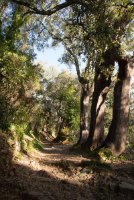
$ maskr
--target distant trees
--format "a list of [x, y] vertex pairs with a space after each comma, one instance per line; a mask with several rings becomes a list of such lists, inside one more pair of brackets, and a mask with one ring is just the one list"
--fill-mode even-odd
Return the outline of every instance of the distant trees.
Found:
[[45, 121], [45, 123], [44, 123], [47, 134], [50, 135], [54, 134], [55, 137], [56, 135], [55, 141], [60, 141], [65, 140], [67, 136], [71, 133], [72, 133], [72, 139], [74, 134], [74, 138], [75, 136], [78, 131], [79, 117], [79, 86], [77, 81], [76, 78], [67, 72], [61, 72], [61, 73], [51, 80], [47, 80], [44, 82], [45, 86], [44, 88], [43, 86], [43, 97], [42, 102]]

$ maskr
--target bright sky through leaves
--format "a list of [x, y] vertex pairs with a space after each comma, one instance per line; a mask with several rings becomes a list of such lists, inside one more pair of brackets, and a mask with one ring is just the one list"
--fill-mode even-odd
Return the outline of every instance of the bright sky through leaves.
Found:
[[56, 67], [58, 71], [67, 70], [69, 70], [74, 73], [75, 71], [74, 67], [71, 68], [73, 69], [69, 69], [69, 67], [63, 63], [61, 63], [57, 60], [60, 58], [64, 51], [64, 49], [61, 45], [60, 47], [54, 48], [50, 48], [46, 49], [43, 51], [38, 51], [36, 48], [35, 51], [36, 55], [37, 53], [36, 60], [36, 61], [43, 65], [51, 66]]

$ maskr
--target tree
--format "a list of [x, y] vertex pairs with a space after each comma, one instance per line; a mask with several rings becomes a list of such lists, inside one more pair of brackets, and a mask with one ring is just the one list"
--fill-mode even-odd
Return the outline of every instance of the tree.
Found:
[[[86, 143], [87, 146], [95, 148], [102, 143], [103, 139], [104, 131], [104, 113], [105, 101], [106, 97], [111, 81], [112, 73], [114, 69], [114, 65], [115, 61], [119, 59], [120, 55], [122, 52], [121, 42], [122, 38], [126, 32], [125, 27], [130, 23], [132, 19], [132, 15], [131, 13], [134, 8], [125, 6], [125, 1], [123, 8], [118, 8], [117, 4], [113, 5], [109, 3], [100, 3], [94, 6], [94, 10], [92, 13], [89, 8], [89, 10], [82, 10], [82, 7], [78, 7], [72, 9], [76, 11], [76, 14], [72, 14], [69, 23], [67, 22], [66, 28], [64, 28], [63, 33], [65, 30], [65, 35], [62, 41], [67, 50], [72, 57], [70, 58], [75, 60], [75, 64], [77, 71], [79, 81], [81, 81], [77, 51], [76, 53], [74, 49], [74, 42], [80, 46], [81, 47], [75, 46], [75, 47], [80, 55], [82, 55], [81, 50], [84, 49], [87, 54], [88, 59], [88, 63], [94, 59], [96, 60], [95, 77], [95, 83], [92, 103], [91, 110], [91, 118], [90, 125], [89, 136]], [[90, 51], [96, 49], [100, 49], [101, 53], [97, 52], [99, 58], [100, 57], [99, 63], [95, 57], [90, 57], [88, 49], [90, 48]], [[56, 36], [53, 37], [54, 39], [61, 40], [61, 34], [59, 38], [59, 33], [56, 33]], [[95, 26], [90, 20], [91, 17], [96, 20]], [[99, 9], [100, 14], [96, 16], [96, 11]], [[115, 6], [116, 10], [113, 10], [112, 6]], [[73, 43], [73, 45], [69, 44], [69, 38], [71, 43]], [[121, 9], [120, 15], [117, 14]], [[85, 22], [87, 24], [90, 26], [85, 26]], [[98, 33], [98, 35], [91, 34], [94, 33]], [[93, 40], [94, 41], [93, 48], [92, 45]], [[88, 46], [84, 43], [88, 42]], [[66, 29], [69, 28], [70, 32]], [[85, 147], [85, 142], [83, 146]], [[72, 31], [73, 37], [71, 34]], [[128, 9], [130, 12], [129, 14]], [[104, 38], [104, 40], [101, 39]]]
[[114, 155], [118, 156], [119, 155], [125, 150], [126, 140], [127, 135], [128, 131], [129, 114], [130, 106], [130, 90], [131, 82], [130, 84], [131, 78], [131, 76], [134, 75], [134, 58], [124, 58], [120, 60], [119, 61], [119, 67], [118, 80], [115, 85], [114, 92], [113, 114], [113, 118], [109, 129], [109, 132], [104, 143], [105, 146], [110, 148]]
[[[131, 12], [134, 9], [130, 6], [127, 10], [127, 6], [123, 8], [123, 11], [121, 8], [120, 16], [117, 17], [116, 14], [118, 15], [118, 9], [113, 11], [112, 6], [106, 3], [102, 3], [104, 7], [100, 10], [99, 15], [99, 19], [96, 24], [96, 29], [98, 33], [98, 35], [96, 35], [96, 39], [100, 45], [102, 52], [102, 56], [103, 62], [101, 63], [100, 61], [100, 67], [96, 68], [96, 77], [98, 77], [95, 81], [95, 87], [93, 95], [93, 101], [91, 109], [91, 118], [89, 136], [86, 143], [86, 146], [95, 148], [102, 143], [103, 139], [102, 141], [104, 130], [103, 132], [104, 126], [103, 127], [104, 118], [104, 110], [103, 108], [107, 92], [111, 82], [111, 77], [113, 70], [114, 62], [119, 59], [123, 52], [121, 42], [122, 38], [126, 32], [126, 27], [131, 21], [133, 17], [132, 13]], [[99, 98], [103, 99], [101, 104], [100, 102], [101, 107], [97, 106], [97, 102], [99, 105]], [[104, 95], [101, 95], [101, 91], [103, 93], [104, 91]], [[97, 113], [97, 108], [98, 108], [99, 112]], [[105, 38], [102, 41], [101, 38]], [[130, 8], [130, 13], [128, 11]], [[104, 67], [102, 69], [101, 66], [102, 66]], [[100, 115], [99, 117], [99, 113], [100, 111]], [[98, 114], [94, 115], [94, 113]], [[83, 146], [85, 147], [85, 143]], [[110, 23], [112, 22], [113, 24]]]
[[[103, 71], [101, 68], [97, 66], [95, 70], [94, 86], [94, 90], [92, 99], [91, 112], [91, 117], [89, 131], [89, 135], [87, 139], [86, 143], [83, 144], [83, 148], [90, 148], [94, 149], [102, 144], [102, 143], [104, 139], [104, 124], [105, 106], [105, 102], [107, 94], [109, 90], [109, 87], [111, 82], [111, 78], [113, 70], [113, 69], [114, 68], [110, 69], [110, 66], [113, 66], [115, 61], [108, 56], [105, 59]], [[108, 71], [109, 75], [105, 73]]]

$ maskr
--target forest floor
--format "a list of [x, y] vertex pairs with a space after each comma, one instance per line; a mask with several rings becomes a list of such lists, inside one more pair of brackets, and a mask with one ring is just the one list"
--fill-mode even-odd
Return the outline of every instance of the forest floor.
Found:
[[[10, 157], [5, 163], [4, 174], [0, 169], [0, 200], [71, 200], [133, 200], [134, 194], [134, 164], [133, 155], [130, 160], [122, 161], [114, 161], [110, 163], [105, 164], [98, 161], [94, 159], [88, 158], [76, 150], [72, 150], [70, 145], [65, 145], [53, 144], [49, 142], [45, 142], [43, 152], [35, 151], [28, 155], [24, 155], [18, 160], [14, 161], [11, 167], [9, 167], [11, 159]], [[7, 149], [0, 149], [0, 156], [3, 155], [7, 156]]]

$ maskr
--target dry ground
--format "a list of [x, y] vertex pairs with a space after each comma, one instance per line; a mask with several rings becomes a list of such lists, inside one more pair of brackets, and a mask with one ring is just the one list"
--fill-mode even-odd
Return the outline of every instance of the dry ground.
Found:
[[0, 177], [0, 200], [71, 200], [130, 200], [134, 200], [134, 164], [133, 160], [129, 161], [120, 161], [106, 165], [102, 164], [97, 161], [88, 159], [81, 155], [81, 153], [70, 149], [70, 145], [60, 145], [48, 143], [46, 142], [44, 145], [44, 151], [42, 152], [36, 151], [29, 155], [22, 156], [20, 160], [15, 160], [12, 166], [9, 166], [12, 159], [11, 155], [9, 155], [9, 159], [5, 161], [7, 154], [7, 150], [0, 149], [0, 156], [6, 155], [2, 161], [5, 167], [3, 171], [2, 162], [1, 166]]

